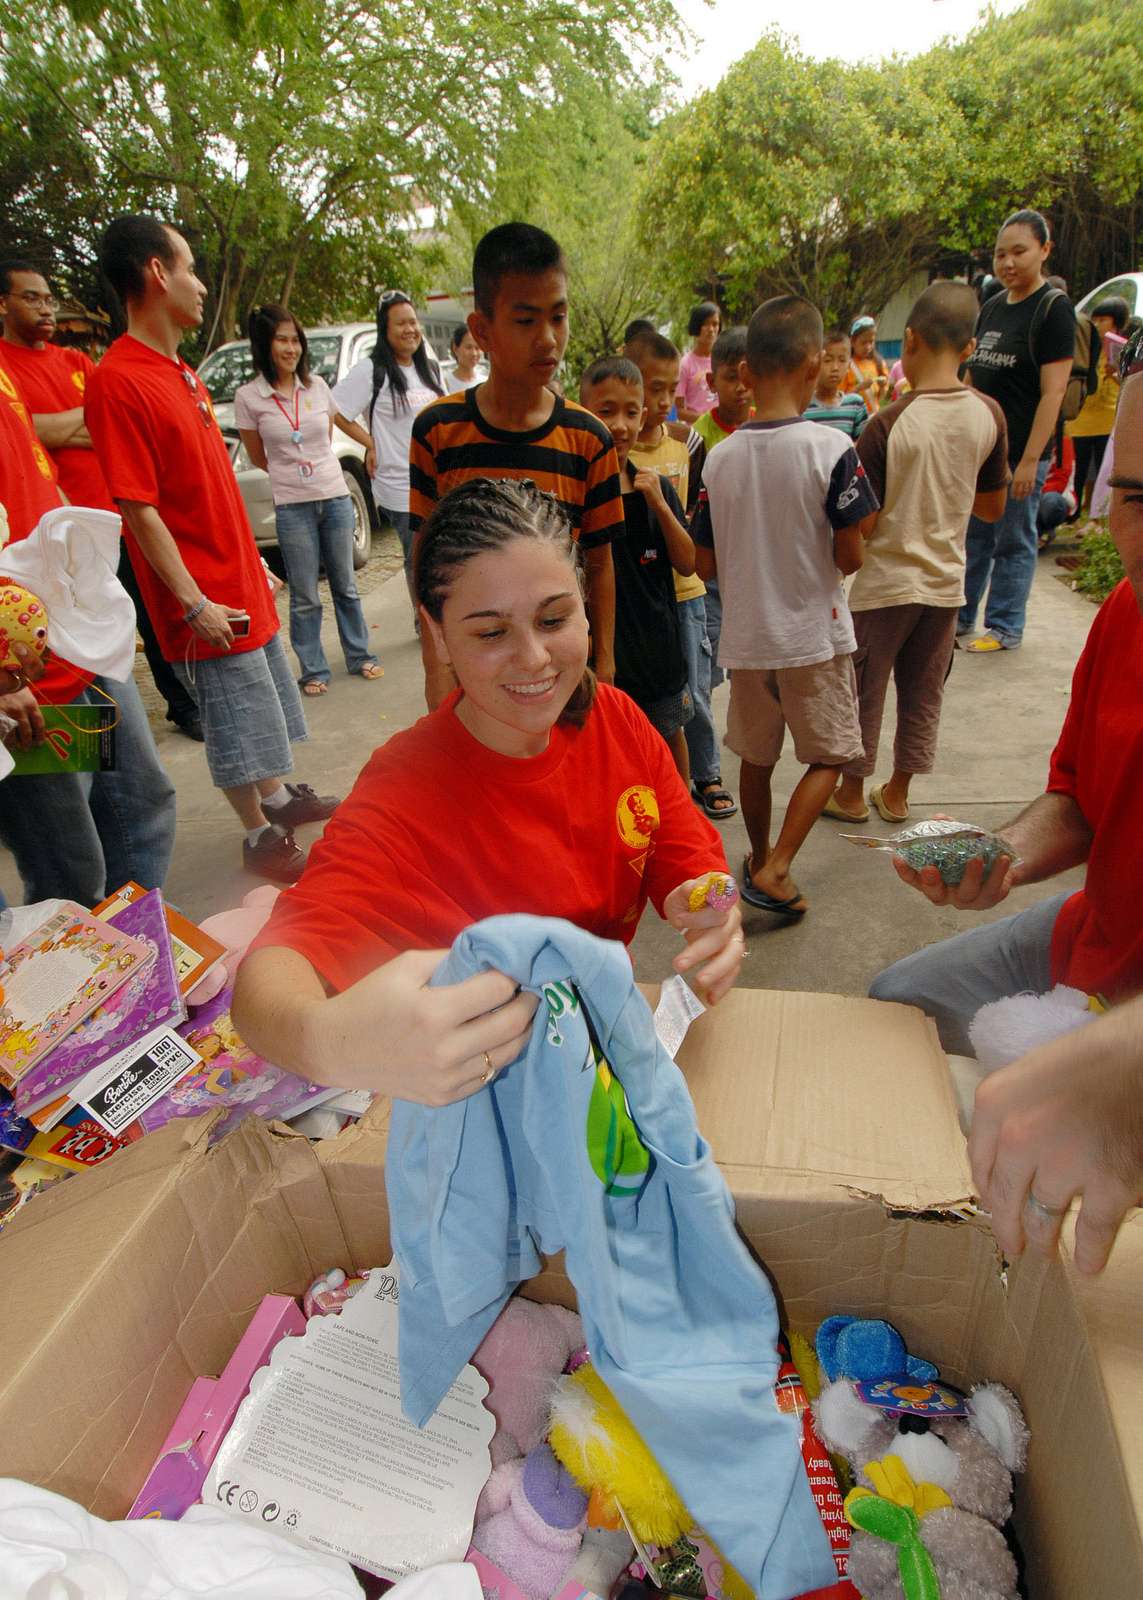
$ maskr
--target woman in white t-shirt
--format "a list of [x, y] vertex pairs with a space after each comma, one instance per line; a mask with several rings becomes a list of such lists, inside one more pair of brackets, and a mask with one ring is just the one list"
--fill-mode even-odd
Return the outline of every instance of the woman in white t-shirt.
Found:
[[[377, 339], [372, 355], [359, 361], [332, 390], [338, 425], [366, 447], [366, 466], [371, 476], [373, 495], [378, 512], [397, 532], [404, 550], [406, 579], [412, 596], [412, 541], [409, 529], [409, 450], [413, 420], [421, 409], [445, 392], [440, 370], [425, 341], [412, 300], [401, 290], [388, 290], [380, 296], [377, 312]], [[368, 434], [356, 419], [364, 418]]]
[[354, 513], [340, 465], [330, 443], [336, 407], [324, 379], [310, 371], [305, 331], [291, 313], [279, 304], [266, 304], [251, 311], [247, 327], [257, 377], [235, 391], [235, 420], [250, 460], [269, 474], [279, 543], [289, 583], [291, 644], [299, 660], [301, 692], [310, 697], [326, 694], [331, 671], [321, 643], [322, 605], [318, 589], [319, 567], [324, 566], [330, 586], [339, 636], [348, 672], [370, 679], [383, 675], [369, 644], [368, 632], [353, 571]]
[[478, 365], [481, 354], [480, 348], [466, 324], [462, 324], [453, 330], [450, 340], [450, 350], [456, 366], [446, 379], [448, 393], [461, 392], [483, 380], [486, 375]]

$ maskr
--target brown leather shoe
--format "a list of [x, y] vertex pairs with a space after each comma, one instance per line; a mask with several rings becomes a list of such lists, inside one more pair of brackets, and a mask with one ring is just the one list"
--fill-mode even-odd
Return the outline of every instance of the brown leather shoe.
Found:
[[264, 832], [254, 846], [247, 840], [243, 841], [243, 865], [246, 870], [264, 879], [289, 886], [298, 881], [306, 865], [306, 856], [296, 844], [292, 831], [281, 832], [274, 828]]
[[340, 802], [340, 797], [320, 796], [307, 784], [285, 784], [291, 797], [287, 804], [266, 813], [268, 821], [288, 829], [308, 823], [323, 821], [330, 817]]

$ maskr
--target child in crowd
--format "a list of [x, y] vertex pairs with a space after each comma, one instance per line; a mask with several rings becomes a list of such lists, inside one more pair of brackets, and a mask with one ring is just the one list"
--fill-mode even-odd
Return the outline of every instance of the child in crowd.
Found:
[[611, 544], [616, 576], [615, 638], [615, 686], [630, 695], [667, 743], [683, 780], [689, 777], [688, 751], [683, 729], [694, 715], [675, 595], [674, 573], [690, 576], [695, 570], [695, 548], [683, 520], [685, 511], [669, 477], [628, 460], [646, 419], [642, 378], [638, 366], [623, 357], [604, 357], [592, 364], [581, 378], [580, 401], [605, 424], [614, 443], [622, 488], [625, 529]]
[[852, 352], [849, 367], [843, 388], [848, 392], [856, 392], [861, 396], [870, 415], [874, 414], [884, 401], [890, 385], [888, 369], [876, 346], [876, 321], [872, 316], [862, 315], [855, 320], [850, 329]]
[[[680, 628], [687, 669], [687, 683], [695, 713], [684, 728], [695, 798], [712, 818], [732, 816], [738, 810], [730, 794], [722, 787], [717, 737], [710, 709], [710, 645], [707, 633], [705, 587], [692, 569], [687, 576], [676, 570], [674, 582]], [[677, 347], [654, 331], [639, 335], [630, 342], [630, 358], [641, 372], [645, 408], [645, 424], [629, 455], [634, 468], [660, 474], [669, 479], [684, 507], [691, 509], [691, 453], [678, 434], [693, 435], [696, 448], [705, 457], [705, 444], [690, 424], [671, 425], [667, 420], [679, 379], [680, 359]]]
[[[410, 450], [410, 528], [415, 536], [437, 502], [459, 484], [476, 477], [528, 479], [555, 496], [567, 514], [584, 553], [595, 672], [605, 682], [612, 681], [615, 590], [610, 541], [624, 531], [617, 460], [607, 429], [589, 412], [552, 391], [552, 384], [568, 340], [567, 266], [558, 243], [544, 231], [525, 223], [506, 223], [485, 234], [476, 247], [473, 264], [474, 311], [468, 320], [475, 340], [488, 359], [489, 377], [478, 385], [425, 406], [413, 423]], [[453, 674], [438, 658], [427, 635], [422, 638], [427, 704], [433, 710], [453, 688]]]
[[1074, 487], [1078, 503], [1075, 513], [1077, 517], [1089, 508], [1092, 494], [1115, 419], [1120, 389], [1119, 358], [1124, 342], [1123, 336], [1130, 316], [1130, 308], [1123, 297], [1111, 296], [1098, 303], [1091, 313], [1091, 319], [1103, 341], [1099, 362], [1099, 386], [1093, 394], [1088, 395], [1076, 417], [1064, 426], [1075, 448], [1075, 470]]
[[752, 402], [752, 389], [744, 367], [746, 352], [746, 328], [739, 326], [729, 328], [720, 334], [711, 351], [711, 368], [706, 379], [714, 402], [711, 407], [694, 424], [708, 451], [730, 435], [750, 417]]
[[1075, 449], [1070, 437], [1057, 431], [1048, 471], [1037, 511], [1037, 530], [1039, 547], [1043, 549], [1052, 539], [1056, 529], [1069, 520], [1077, 510], [1078, 501], [1074, 489], [1075, 465]]
[[[688, 462], [687, 472], [676, 483], [676, 489], [690, 517], [696, 504], [706, 446], [702, 437], [692, 424], [671, 419], [681, 364], [679, 351], [671, 341], [660, 335], [652, 325], [640, 326], [645, 318], [629, 325], [622, 354], [640, 368], [644, 381], [644, 396], [648, 411], [648, 420], [644, 431], [645, 441], [658, 442], [664, 435], [685, 445]], [[676, 478], [676, 474], [667, 471], [666, 475]]]
[[909, 818], [908, 793], [912, 775], [932, 771], [944, 684], [952, 657], [965, 568], [965, 539], [969, 515], [993, 521], [1003, 512], [1008, 482], [1006, 421], [997, 402], [960, 382], [958, 369], [971, 353], [978, 308], [973, 290], [965, 283], [943, 281], [932, 284], [915, 303], [906, 327], [902, 360], [912, 391], [871, 418], [856, 448], [882, 508], [869, 534], [865, 560], [849, 592], [858, 652], [858, 678], [863, 754], [847, 764], [839, 789], [824, 814], [852, 823], [868, 819], [863, 783], [874, 771], [887, 686], [892, 675], [896, 683], [897, 717], [893, 775], [888, 783], [871, 789], [870, 798], [884, 822], [899, 823]]
[[707, 301], [696, 305], [689, 314], [687, 331], [692, 340], [692, 348], [682, 358], [676, 400], [677, 416], [680, 421], [692, 424], [713, 404], [711, 392], [707, 384], [707, 376], [711, 370], [712, 348], [720, 331], [721, 315], [718, 306], [713, 302]]
[[[833, 791], [840, 770], [862, 753], [853, 658], [855, 634], [837, 572], [853, 573], [862, 565], [863, 538], [878, 507], [851, 442], [839, 432], [806, 421], [802, 415], [814, 391], [822, 359], [823, 327], [817, 308], [797, 295], [769, 299], [754, 314], [747, 329], [746, 363], [752, 384], [756, 415], [709, 455], [694, 530], [699, 572], [706, 579], [717, 571], [724, 603], [720, 662], [732, 670], [726, 744], [741, 757], [740, 802], [752, 849], [743, 863], [742, 895], [749, 904], [786, 917], [801, 917], [808, 905], [790, 875], [796, 854]], [[788, 725], [793, 735], [796, 757], [807, 766], [791, 797], [777, 842], [771, 847], [771, 781]]]
[[[713, 408], [698, 419], [695, 428], [708, 452], [736, 431], [751, 416], [753, 396], [745, 366], [746, 346], [746, 329], [740, 325], [724, 330], [715, 342], [711, 357], [712, 367], [708, 379], [715, 401]], [[706, 580], [706, 622], [711, 651], [711, 692], [721, 685], [725, 676], [718, 659], [722, 612], [718, 580], [713, 577]]]
[[844, 392], [843, 386], [852, 358], [850, 337], [843, 329], [836, 329], [827, 333], [823, 347], [821, 368], [811, 402], [805, 413], [808, 420], [837, 428], [854, 441], [859, 436], [869, 415], [862, 397], [854, 392]]

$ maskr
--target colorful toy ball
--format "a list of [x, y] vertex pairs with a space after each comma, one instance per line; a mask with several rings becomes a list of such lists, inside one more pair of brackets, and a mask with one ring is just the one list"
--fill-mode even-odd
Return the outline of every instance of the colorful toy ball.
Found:
[[15, 672], [22, 667], [13, 647], [23, 643], [42, 657], [48, 645], [48, 616], [46, 606], [38, 597], [22, 585], [10, 579], [0, 579], [0, 667]]

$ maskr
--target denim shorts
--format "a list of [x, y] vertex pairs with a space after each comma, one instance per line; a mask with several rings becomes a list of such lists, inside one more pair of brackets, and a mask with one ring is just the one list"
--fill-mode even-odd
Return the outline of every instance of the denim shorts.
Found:
[[289, 773], [294, 768], [290, 745], [308, 738], [302, 703], [279, 637], [276, 633], [263, 648], [194, 662], [188, 667], [176, 662], [173, 669], [196, 695], [212, 781], [217, 788], [227, 789]]
[[677, 693], [652, 702], [636, 701], [656, 731], [666, 740], [688, 724], [694, 715], [694, 704], [689, 688], [684, 684], [683, 688]]

